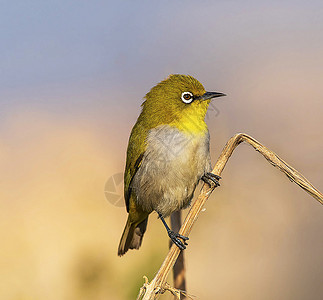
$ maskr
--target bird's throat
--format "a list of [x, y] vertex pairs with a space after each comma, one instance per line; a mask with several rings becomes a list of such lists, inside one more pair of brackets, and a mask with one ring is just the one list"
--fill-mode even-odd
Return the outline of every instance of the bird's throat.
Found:
[[207, 130], [207, 126], [205, 122], [205, 118], [208, 106], [208, 102], [206, 100], [204, 103], [200, 104], [195, 104], [194, 106], [194, 103], [187, 109], [182, 112], [180, 116], [174, 120], [173, 121], [170, 125], [175, 126], [180, 130], [186, 133], [191, 134], [204, 134]]
[[175, 127], [179, 129], [179, 130], [188, 134], [204, 134], [207, 130], [207, 125], [203, 119], [199, 116], [192, 114], [194, 115], [186, 115], [179, 119], [173, 121], [170, 125]]

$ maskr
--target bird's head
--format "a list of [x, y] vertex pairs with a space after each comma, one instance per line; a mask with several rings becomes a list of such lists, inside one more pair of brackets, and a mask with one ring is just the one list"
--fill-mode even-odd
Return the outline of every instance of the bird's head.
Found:
[[202, 84], [196, 79], [188, 75], [184, 75], [174, 74], [159, 83], [150, 90], [146, 95], [143, 104], [143, 116], [146, 121], [150, 123], [150, 127], [155, 127], [159, 125], [167, 124], [175, 126], [184, 131], [191, 132], [205, 131], [206, 127], [204, 120], [211, 99], [218, 97], [225, 96], [225, 94], [217, 92], [206, 92]]

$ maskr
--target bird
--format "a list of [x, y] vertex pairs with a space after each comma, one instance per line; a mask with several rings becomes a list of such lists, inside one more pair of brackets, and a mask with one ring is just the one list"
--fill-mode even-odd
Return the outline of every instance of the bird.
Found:
[[151, 88], [144, 98], [141, 112], [131, 132], [128, 144], [124, 180], [124, 195], [128, 218], [118, 248], [118, 255], [122, 256], [130, 249], [139, 249], [146, 229], [149, 215], [155, 211], [163, 223], [172, 242], [182, 250], [186, 249], [188, 238], [172, 231], [164, 220], [174, 212], [189, 207], [196, 187], [200, 180], [210, 185], [219, 185], [220, 176], [211, 173], [210, 144], [210, 137], [205, 118], [211, 99], [227, 95], [220, 92], [207, 92], [202, 84], [196, 79], [190, 75], [172, 74]]

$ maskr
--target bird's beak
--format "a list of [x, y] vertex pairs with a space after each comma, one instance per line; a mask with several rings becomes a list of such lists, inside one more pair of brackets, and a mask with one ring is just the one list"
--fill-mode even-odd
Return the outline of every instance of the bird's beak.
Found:
[[198, 98], [201, 100], [206, 100], [218, 97], [226, 96], [226, 94], [218, 92], [206, 92], [200, 97]]

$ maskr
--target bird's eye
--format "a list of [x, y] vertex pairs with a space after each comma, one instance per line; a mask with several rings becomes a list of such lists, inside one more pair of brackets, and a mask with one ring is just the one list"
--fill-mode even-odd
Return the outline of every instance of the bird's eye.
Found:
[[181, 100], [185, 103], [191, 103], [193, 100], [193, 94], [190, 92], [183, 92], [181, 96]]

